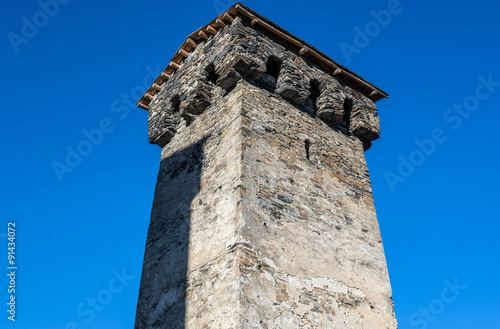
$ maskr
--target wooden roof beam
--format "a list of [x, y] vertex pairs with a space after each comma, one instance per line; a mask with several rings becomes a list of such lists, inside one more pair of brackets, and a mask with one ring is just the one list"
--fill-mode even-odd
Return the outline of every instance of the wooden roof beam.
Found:
[[207, 25], [205, 29], [207, 31], [212, 34], [217, 34], [218, 31], [216, 29], [209, 25]]
[[149, 109], [148, 105], [143, 103], [139, 101], [136, 105], [139, 107], [144, 109], [148, 111]]
[[189, 56], [189, 52], [188, 52], [183, 49], [179, 49], [178, 54], [179, 54], [184, 57], [187, 58]]
[[234, 18], [227, 12], [226, 12], [222, 15], [222, 19], [230, 22], [233, 22]]
[[309, 52], [309, 49], [307, 47], [303, 47], [299, 50], [298, 54], [301, 55], [305, 54], [305, 53]]
[[198, 33], [198, 35], [204, 39], [208, 39], [209, 37], [208, 38], [207, 34], [200, 30]]
[[180, 65], [179, 64], [172, 61], [171, 61], [169, 65], [171, 67], [175, 70], [176, 70], [180, 69]]
[[217, 18], [215, 22], [215, 24], [216, 24], [221, 27], [225, 27], [226, 25], [221, 19]]
[[192, 39], [191, 38], [187, 38], [186, 41], [187, 44], [194, 48], [198, 47], [197, 46], [197, 43]]
[[160, 91], [161, 89], [161, 85], [154, 83], [153, 83], [151, 88], [157, 91]]

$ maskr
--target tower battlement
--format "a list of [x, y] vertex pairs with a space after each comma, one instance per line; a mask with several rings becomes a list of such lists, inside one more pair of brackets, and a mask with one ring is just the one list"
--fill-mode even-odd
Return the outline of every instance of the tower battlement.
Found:
[[[183, 123], [189, 123], [212, 103], [216, 87], [229, 92], [242, 78], [279, 95], [297, 106], [313, 107], [310, 112], [332, 125], [341, 124], [362, 140], [367, 148], [379, 137], [380, 129], [375, 100], [386, 94], [366, 82], [360, 87], [361, 78], [351, 79], [352, 74], [341, 75], [348, 70], [335, 63], [334, 70], [309, 54], [311, 46], [305, 45], [300, 48], [291, 44], [286, 38], [281, 38], [255, 23], [256, 18], [251, 19], [243, 15], [234, 18], [226, 14], [215, 20], [211, 26], [212, 36], [202, 32], [209, 40], [200, 37], [199, 44], [189, 37], [184, 46], [187, 50], [181, 49], [182, 56], [173, 56], [179, 63], [172, 62], [138, 103], [145, 107], [144, 101], [148, 101], [149, 119], [149, 141], [164, 147]], [[242, 4], [233, 6], [244, 10]], [[308, 98], [314, 104], [307, 104]]]

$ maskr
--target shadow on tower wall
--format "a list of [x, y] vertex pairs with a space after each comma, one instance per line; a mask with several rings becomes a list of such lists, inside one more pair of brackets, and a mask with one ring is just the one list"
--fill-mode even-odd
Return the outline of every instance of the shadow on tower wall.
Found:
[[135, 329], [158, 328], [181, 329], [185, 328], [186, 301], [186, 289], [188, 262], [188, 253], [191, 216], [191, 203], [199, 191], [203, 154], [203, 150], [207, 137], [199, 141], [169, 156], [161, 161], [155, 193], [146, 245], [135, 324]]

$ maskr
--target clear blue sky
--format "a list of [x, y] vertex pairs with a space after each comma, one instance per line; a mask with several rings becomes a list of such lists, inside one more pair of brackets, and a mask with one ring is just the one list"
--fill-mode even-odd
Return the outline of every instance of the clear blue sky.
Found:
[[[231, 6], [227, 1], [65, 1], [48, 16], [36, 0], [5, 2], [0, 12], [1, 42], [1, 107], [0, 260], [0, 327], [29, 329], [64, 328], [72, 321], [80, 328], [132, 328], [134, 319], [146, 235], [159, 161], [160, 148], [147, 143], [147, 112], [134, 106], [143, 79], [151, 83], [151, 71], [164, 68], [187, 35], [216, 16], [222, 8]], [[498, 329], [500, 324], [499, 251], [499, 155], [495, 147], [500, 115], [499, 4], [493, 1], [443, 1], [403, 0], [398, 4], [393, 1], [249, 1], [243, 2], [391, 94], [389, 99], [378, 101], [383, 136], [366, 152], [393, 290], [396, 313], [401, 329], [417, 328]], [[7, 320], [7, 227], [7, 221], [17, 221], [17, 326]], [[52, 166], [55, 161], [65, 165], [68, 152], [80, 146], [86, 157], [68, 159], [75, 168], [58, 178]], [[372, 12], [391, 9], [391, 17], [381, 15], [378, 22]], [[101, 140], [94, 132], [93, 139], [86, 136], [97, 128], [104, 132]], [[94, 298], [98, 311], [90, 311]], [[367, 38], [357, 34], [368, 29]], [[35, 20], [39, 27], [28, 29]]]

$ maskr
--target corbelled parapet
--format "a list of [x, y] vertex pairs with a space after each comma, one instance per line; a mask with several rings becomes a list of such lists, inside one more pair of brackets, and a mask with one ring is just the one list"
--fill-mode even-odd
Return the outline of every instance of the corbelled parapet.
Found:
[[170, 64], [139, 102], [138, 105], [149, 110], [149, 142], [164, 147], [177, 132], [187, 126], [200, 114], [218, 98], [222, 97], [243, 79], [271, 92], [348, 134], [354, 134], [362, 141], [365, 149], [369, 148], [372, 141], [378, 138], [380, 133], [379, 121], [375, 101], [388, 95], [311, 47], [240, 4], [236, 4], [225, 13], [206, 26], [189, 36]]

